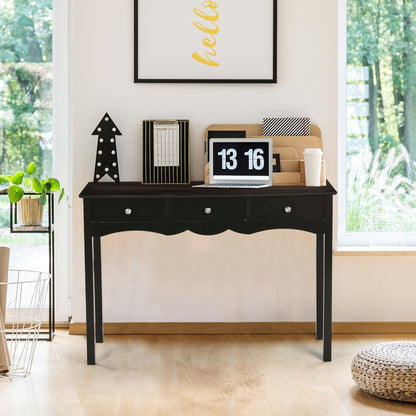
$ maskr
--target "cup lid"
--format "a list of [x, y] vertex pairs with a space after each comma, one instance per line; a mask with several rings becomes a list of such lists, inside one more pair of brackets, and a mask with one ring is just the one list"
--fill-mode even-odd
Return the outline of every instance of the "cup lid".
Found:
[[305, 153], [322, 154], [322, 152], [320, 148], [305, 148], [304, 151], [304, 155]]

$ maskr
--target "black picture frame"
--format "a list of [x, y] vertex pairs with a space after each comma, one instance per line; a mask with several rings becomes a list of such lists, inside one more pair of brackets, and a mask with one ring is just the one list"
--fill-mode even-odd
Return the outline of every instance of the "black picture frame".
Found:
[[[251, 76], [245, 77], [235, 77], [231, 76], [221, 77], [212, 77], [208, 76], [198, 77], [166, 76], [153, 76], [153, 72], [147, 70], [148, 75], [142, 73], [140, 62], [139, 39], [139, 19], [140, 7], [142, 2], [149, 2], [154, 0], [134, 0], [134, 82], [137, 83], [259, 83], [263, 84], [272, 83], [277, 83], [277, 28], [278, 6], [278, 0], [269, 0], [253, 1], [253, 7], [261, 7], [262, 2], [267, 2], [269, 9], [272, 9], [272, 22], [270, 25], [272, 41], [268, 40], [271, 45], [270, 55], [270, 59], [267, 63], [267, 67], [266, 71], [270, 72], [270, 76], [262, 77]], [[170, 0], [158, 0], [161, 2], [174, 3]], [[155, 54], [149, 52], [147, 56], [153, 58]], [[161, 66], [155, 64], [155, 68], [160, 68]], [[201, 36], [212, 36], [203, 34]], [[145, 4], [148, 8], [149, 3]], [[217, 4], [212, 1], [211, 4]], [[259, 65], [262, 69], [264, 66]], [[147, 37], [143, 36], [141, 39]]]

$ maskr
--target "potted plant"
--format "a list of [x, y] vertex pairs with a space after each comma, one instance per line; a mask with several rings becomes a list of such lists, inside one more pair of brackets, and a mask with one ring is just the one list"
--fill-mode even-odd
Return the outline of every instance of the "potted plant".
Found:
[[60, 192], [58, 202], [60, 202], [65, 194], [65, 190], [61, 186], [59, 180], [55, 178], [39, 178], [35, 175], [37, 167], [35, 162], [31, 162], [27, 167], [26, 172], [19, 171], [12, 175], [0, 175], [0, 187], [7, 188], [8, 197], [10, 202], [18, 204], [18, 220], [21, 225], [42, 225], [43, 208], [47, 201], [46, 194], [53, 192]]

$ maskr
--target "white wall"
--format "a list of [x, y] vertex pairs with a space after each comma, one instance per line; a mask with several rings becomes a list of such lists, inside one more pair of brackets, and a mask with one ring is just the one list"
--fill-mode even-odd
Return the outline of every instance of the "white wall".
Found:
[[[121, 180], [141, 180], [139, 150], [141, 142], [139, 125], [143, 119], [189, 118], [191, 122], [192, 152], [192, 180], [203, 179], [203, 147], [205, 126], [215, 123], [261, 123], [263, 115], [310, 115], [312, 122], [322, 129], [329, 179], [336, 185], [337, 147], [337, 2], [333, 0], [279, 0], [278, 35], [278, 83], [269, 85], [133, 84], [133, 0], [73, 0], [72, 4], [74, 189], [73, 216], [74, 259], [73, 276], [73, 321], [85, 321], [82, 210], [82, 202], [76, 196], [92, 178], [97, 139], [91, 133], [105, 112], [109, 113], [124, 135], [117, 139]], [[104, 300], [104, 320], [108, 322], [221, 321], [314, 321], [315, 241], [314, 235], [295, 231], [281, 230], [245, 236], [228, 232], [214, 237], [203, 237], [187, 232], [177, 236], [166, 237], [144, 232], [120, 233], [102, 239]], [[411, 295], [416, 258], [336, 258], [334, 266], [334, 319], [339, 321], [364, 320], [414, 320]], [[378, 296], [374, 298], [370, 293], [377, 289]], [[390, 287], [394, 278], [395, 290]]]

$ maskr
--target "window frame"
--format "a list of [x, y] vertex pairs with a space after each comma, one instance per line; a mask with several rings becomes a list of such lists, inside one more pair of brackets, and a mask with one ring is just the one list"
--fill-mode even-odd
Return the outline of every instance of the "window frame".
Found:
[[338, 186], [339, 190], [338, 197], [338, 219], [337, 242], [337, 247], [360, 246], [364, 246], [369, 247], [374, 246], [379, 247], [416, 246], [416, 232], [382, 232], [378, 233], [374, 232], [346, 232], [347, 196], [347, 180], [346, 169], [347, 165], [346, 148], [347, 116], [347, 96], [346, 92], [347, 80], [347, 0], [338, 0]]
[[[69, 0], [53, 0], [53, 140], [53, 171], [68, 191], [71, 191], [71, 169], [72, 165], [70, 111], [71, 107], [70, 82], [70, 11]], [[56, 324], [67, 324], [72, 313], [71, 309], [72, 265], [72, 238], [71, 211], [63, 201], [60, 206], [55, 209], [55, 318]]]

